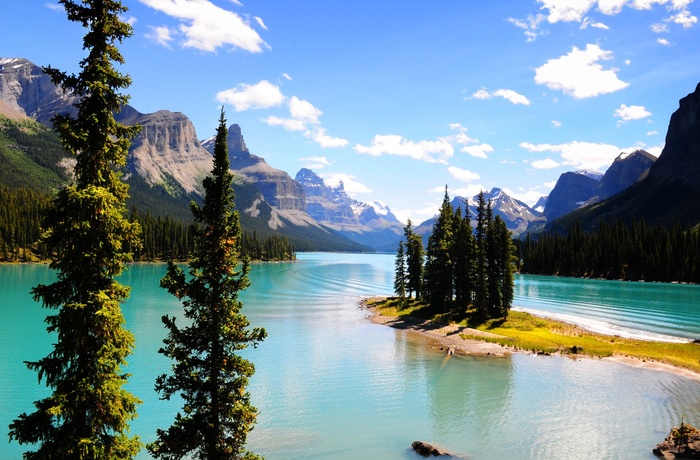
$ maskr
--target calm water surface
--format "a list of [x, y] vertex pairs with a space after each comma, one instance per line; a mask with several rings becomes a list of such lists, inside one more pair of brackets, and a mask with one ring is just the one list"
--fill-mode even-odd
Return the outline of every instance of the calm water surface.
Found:
[[[700, 384], [682, 377], [595, 360], [513, 354], [510, 358], [447, 358], [416, 335], [369, 323], [356, 303], [361, 296], [392, 294], [394, 255], [300, 254], [298, 262], [253, 265], [250, 289], [243, 294], [244, 310], [254, 326], [265, 326], [270, 337], [256, 349], [245, 351], [258, 368], [249, 388], [261, 415], [249, 439], [249, 448], [272, 459], [418, 459], [408, 448], [415, 439], [433, 442], [454, 453], [474, 459], [569, 459], [652, 458], [651, 449], [683, 415], [689, 423], [700, 424]], [[693, 286], [603, 282], [539, 277], [517, 277], [515, 305], [555, 315], [572, 315], [584, 321], [626, 331], [686, 337], [700, 336], [700, 320], [695, 307], [700, 301], [700, 290]], [[37, 359], [49, 352], [52, 338], [44, 332], [45, 311], [32, 301], [28, 291], [38, 283], [51, 281], [51, 272], [42, 266], [0, 266], [0, 459], [20, 459], [23, 447], [7, 441], [7, 425], [47, 391], [37, 384], [36, 374], [27, 370], [21, 361]], [[178, 409], [177, 403], [160, 401], [152, 388], [156, 376], [169, 369], [169, 362], [156, 353], [165, 334], [160, 318], [164, 313], [182, 317], [179, 302], [157, 287], [165, 265], [133, 265], [124, 276], [124, 282], [132, 287], [132, 296], [124, 307], [127, 324], [137, 338], [136, 352], [129, 358], [130, 390], [144, 401], [131, 431], [152, 442], [156, 427], [167, 427]]]

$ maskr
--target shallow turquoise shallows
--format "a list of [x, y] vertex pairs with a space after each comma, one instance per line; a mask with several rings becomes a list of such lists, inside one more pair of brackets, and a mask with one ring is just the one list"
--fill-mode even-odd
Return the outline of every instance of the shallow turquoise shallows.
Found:
[[[408, 448], [415, 439], [434, 443], [460, 456], [475, 459], [652, 459], [651, 450], [684, 415], [686, 422], [700, 425], [700, 383], [674, 375], [597, 360], [515, 354], [508, 358], [449, 358], [416, 335], [369, 323], [357, 300], [366, 296], [392, 294], [394, 255], [311, 254], [300, 254], [297, 263], [255, 264], [251, 272], [251, 286], [242, 296], [244, 310], [254, 326], [265, 326], [270, 337], [261, 345], [244, 353], [257, 367], [249, 388], [261, 416], [247, 443], [252, 450], [271, 459], [420, 459]], [[516, 306], [575, 321], [621, 334], [692, 338], [700, 336], [700, 287], [520, 276], [516, 280]], [[7, 266], [0, 268], [0, 460], [20, 459], [25, 447], [7, 441], [7, 425], [47, 391], [21, 362], [40, 358], [49, 352], [53, 338], [46, 333], [43, 319], [47, 313], [28, 294], [34, 284], [50, 282], [53, 275], [44, 265]], [[133, 291], [124, 308], [127, 326], [136, 336], [137, 348], [129, 360], [129, 389], [144, 401], [131, 430], [146, 442], [153, 441], [156, 428], [167, 428], [178, 408], [178, 401], [160, 401], [152, 386], [157, 375], [168, 371], [170, 363], [157, 352], [166, 333], [159, 318], [165, 313], [183, 318], [179, 302], [157, 286], [166, 269], [163, 264], [132, 265], [122, 279]], [[144, 450], [138, 458], [150, 458]]]

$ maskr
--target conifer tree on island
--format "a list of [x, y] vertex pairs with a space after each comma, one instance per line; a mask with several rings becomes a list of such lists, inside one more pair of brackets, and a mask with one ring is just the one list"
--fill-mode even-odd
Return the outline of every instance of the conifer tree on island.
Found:
[[120, 305], [128, 296], [129, 289], [114, 280], [132, 258], [128, 248], [138, 247], [139, 226], [127, 221], [125, 203], [129, 187], [120, 180], [119, 167], [125, 165], [131, 138], [136, 134], [138, 127], [127, 127], [115, 121], [114, 116], [128, 101], [128, 96], [118, 93], [130, 85], [130, 78], [117, 72], [112, 63], [122, 64], [124, 60], [115, 44], [130, 36], [133, 29], [118, 17], [128, 10], [118, 1], [104, 0], [58, 0], [64, 7], [69, 20], [81, 23], [87, 30], [82, 46], [89, 54], [80, 63], [81, 72], [74, 76], [50, 67], [43, 69], [56, 84], [80, 97], [76, 116], [58, 115], [52, 120], [64, 148], [76, 157], [75, 183], [62, 188], [54, 198], [43, 222], [46, 231], [44, 242], [52, 252], [50, 267], [58, 271], [55, 283], [35, 287], [31, 294], [47, 308], [58, 310], [46, 318], [47, 330], [56, 334], [54, 348], [45, 358], [27, 364], [53, 392], [45, 398], [34, 402], [35, 412], [21, 415], [10, 424], [9, 438], [23, 444], [33, 444], [36, 450], [23, 454], [24, 459], [129, 459], [136, 455], [142, 446], [139, 439], [128, 435], [128, 424], [136, 415], [137, 398], [122, 388], [128, 377], [121, 369], [134, 346], [134, 337], [125, 327]]
[[242, 306], [237, 294], [248, 286], [249, 259], [240, 255], [241, 231], [238, 214], [234, 209], [233, 176], [229, 170], [226, 121], [222, 110], [216, 137], [212, 174], [204, 180], [205, 198], [201, 208], [192, 202], [192, 211], [198, 225], [195, 254], [189, 265], [189, 280], [181, 268], [170, 262], [167, 274], [161, 281], [161, 286], [180, 299], [184, 299], [184, 315], [192, 324], [181, 328], [173, 317], [164, 316], [163, 321], [169, 332], [160, 353], [174, 360], [172, 374], [159, 376], [155, 388], [167, 400], [176, 393], [183, 398], [182, 412], [178, 413], [173, 424], [166, 430], [157, 430], [158, 439], [148, 447], [154, 457], [168, 459], [194, 458], [199, 459], [254, 459], [260, 457], [245, 450], [246, 437], [256, 420], [257, 410], [250, 404], [250, 396], [246, 389], [248, 379], [254, 372], [254, 365], [236, 353], [250, 345], [255, 346], [267, 336], [263, 328], [248, 329], [249, 321], [241, 312]]

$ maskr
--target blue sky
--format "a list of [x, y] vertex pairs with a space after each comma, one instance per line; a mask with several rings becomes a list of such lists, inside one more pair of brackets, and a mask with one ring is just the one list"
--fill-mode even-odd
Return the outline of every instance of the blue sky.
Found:
[[[131, 104], [145, 114], [162, 109], [184, 113], [192, 120], [201, 140], [213, 135], [222, 104], [230, 123], [239, 123], [251, 153], [264, 157], [270, 165], [295, 175], [301, 167], [310, 167], [332, 184], [342, 179], [349, 194], [360, 201], [384, 201], [400, 218], [421, 221], [435, 214], [447, 184], [451, 195], [473, 196], [478, 190], [498, 187], [530, 204], [549, 192], [561, 173], [579, 169], [605, 170], [619, 153], [642, 148], [658, 156], [662, 150], [668, 122], [680, 99], [694, 90], [700, 79], [700, 6], [693, 0], [501, 0], [489, 2], [442, 0], [437, 2], [309, 0], [124, 0], [135, 34], [120, 46], [126, 62], [122, 70], [132, 75]], [[0, 8], [4, 20], [0, 40], [0, 57], [24, 57], [36, 63], [76, 72], [85, 29], [68, 21], [58, 3], [30, 0], [5, 2]]]

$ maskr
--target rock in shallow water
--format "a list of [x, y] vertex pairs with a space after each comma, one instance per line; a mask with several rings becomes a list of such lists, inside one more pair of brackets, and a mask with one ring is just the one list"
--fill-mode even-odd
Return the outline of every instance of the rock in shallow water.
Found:
[[430, 444], [420, 441], [416, 441], [412, 443], [412, 449], [419, 454], [424, 457], [437, 456], [451, 456], [450, 454]]

